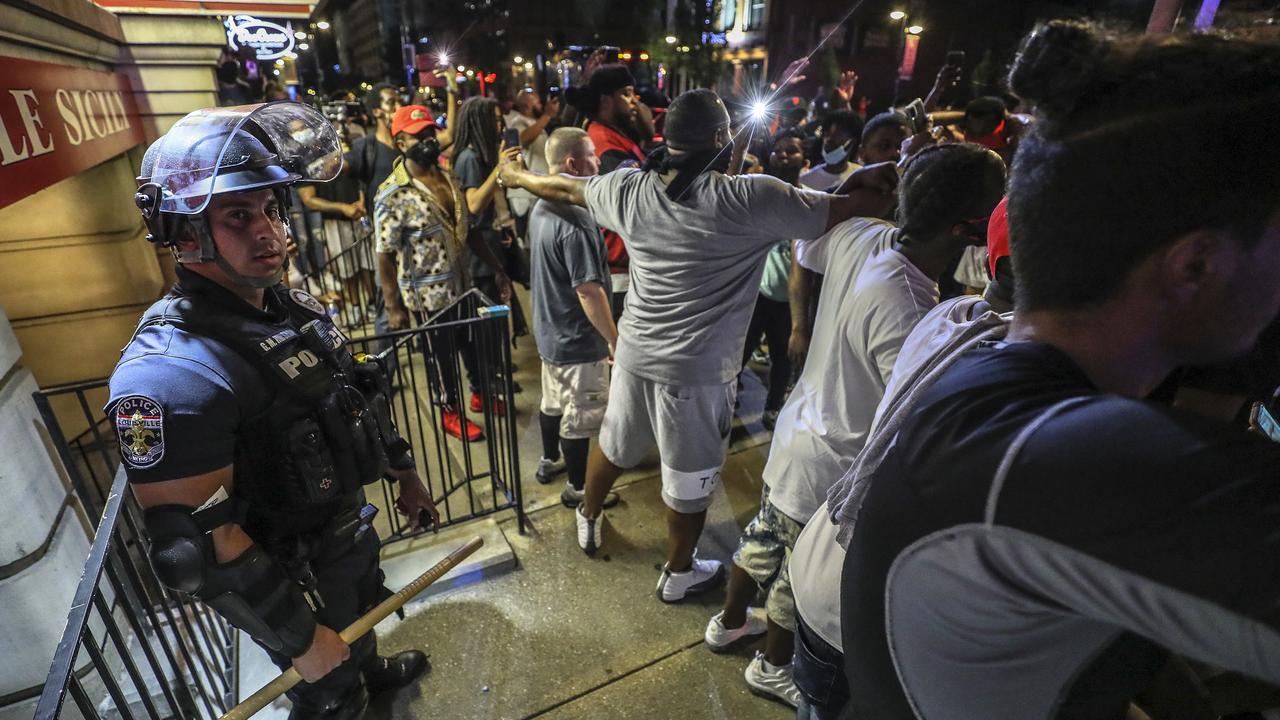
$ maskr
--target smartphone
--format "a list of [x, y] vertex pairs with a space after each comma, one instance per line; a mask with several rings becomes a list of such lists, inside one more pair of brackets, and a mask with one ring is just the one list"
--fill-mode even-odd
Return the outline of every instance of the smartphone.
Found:
[[919, 134], [927, 131], [929, 123], [928, 114], [921, 99], [917, 98], [903, 108], [903, 112], [907, 117], [911, 125], [913, 134]]
[[1252, 427], [1274, 442], [1280, 442], [1280, 423], [1275, 418], [1264, 404], [1259, 402], [1254, 405], [1252, 410], [1250, 422]]
[[965, 51], [948, 51], [946, 58], [946, 66], [953, 67], [958, 70], [963, 69], [966, 55]]
[[503, 147], [505, 148], [520, 147], [520, 133], [518, 129], [514, 128], [505, 128], [503, 135]]

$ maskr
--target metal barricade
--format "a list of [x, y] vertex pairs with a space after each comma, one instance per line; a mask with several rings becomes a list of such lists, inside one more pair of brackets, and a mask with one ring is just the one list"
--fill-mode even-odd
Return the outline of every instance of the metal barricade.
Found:
[[[60, 717], [68, 693], [82, 718], [215, 718], [234, 705], [238, 693], [236, 667], [238, 651], [237, 632], [224, 620], [198, 601], [162, 588], [145, 557], [141, 512], [126, 487], [126, 476], [119, 468], [114, 436], [98, 413], [89, 411], [85, 393], [101, 387], [105, 380], [39, 392], [35, 398], [46, 425], [58, 443], [59, 453], [80, 500], [97, 530], [35, 713], [37, 720]], [[69, 443], [64, 442], [48, 398], [68, 394], [76, 395], [90, 429]], [[85, 476], [88, 471], [112, 480], [105, 486]]]
[[[352, 351], [383, 355], [394, 390], [393, 407], [397, 428], [414, 449], [418, 472], [439, 507], [442, 528], [506, 510], [515, 510], [519, 532], [524, 534], [526, 521], [520, 475], [511, 368], [509, 308], [494, 304], [477, 290], [471, 290], [415, 328], [351, 340]], [[450, 436], [445, 430], [446, 411], [455, 410], [463, 423], [476, 422], [485, 436], [476, 441]], [[405, 521], [394, 512], [388, 512], [389, 534], [384, 536], [384, 544], [407, 537]], [[393, 486], [382, 482], [384, 508], [392, 508]], [[447, 393], [440, 376], [456, 378], [458, 387]], [[474, 353], [473, 367], [466, 368], [466, 351]], [[445, 407], [444, 398], [454, 394], [452, 407]], [[457, 347], [457, 352], [441, 351]]]
[[380, 291], [377, 284], [377, 255], [374, 251], [375, 240], [370, 230], [360, 222], [326, 218], [319, 227], [308, 228], [310, 247], [300, 247], [300, 253], [308, 253], [309, 258], [300, 265], [304, 268], [302, 287], [326, 305], [333, 319], [353, 334], [364, 335], [376, 332], [375, 319], [382, 311]]
[[[68, 693], [83, 717], [215, 718], [234, 705], [237, 694], [238, 635], [234, 628], [203, 604], [181, 593], [170, 593], [156, 579], [144, 551], [147, 540], [139, 508], [127, 486], [114, 430], [87, 397], [107, 384], [105, 379], [39, 391], [34, 398], [82, 505], [97, 529], [75, 598], [36, 710], [37, 720], [60, 717]], [[352, 351], [382, 355], [393, 387], [393, 413], [402, 436], [411, 444], [420, 477], [437, 503], [443, 527], [514, 509], [521, 534], [526, 523], [519, 469], [507, 310], [472, 290], [415, 328], [350, 340]], [[445, 432], [440, 377], [431, 364], [449, 363], [459, 381], [454, 405], [461, 419], [478, 421], [486, 437], [480, 440], [454, 439]], [[414, 536], [394, 509], [395, 487], [385, 479], [379, 482], [382, 508], [379, 532], [384, 545]], [[73, 395], [87, 430], [68, 440], [61, 429], [51, 399]], [[473, 350], [478, 365], [469, 378], [481, 403], [474, 411], [458, 353], [433, 352], [444, 343]]]

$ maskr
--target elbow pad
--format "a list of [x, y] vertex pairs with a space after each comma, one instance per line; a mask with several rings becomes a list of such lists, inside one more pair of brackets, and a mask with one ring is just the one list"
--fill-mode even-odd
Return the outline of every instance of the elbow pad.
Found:
[[187, 506], [167, 505], [146, 509], [143, 520], [151, 537], [149, 557], [157, 577], [164, 585], [202, 600], [235, 626], [272, 651], [295, 658], [308, 649], [313, 639], [316, 623], [314, 615], [300, 588], [258, 544], [253, 545], [232, 561], [220, 564], [216, 562], [212, 540], [200, 519], [218, 516], [217, 527], [227, 522], [225, 513], [196, 513]]

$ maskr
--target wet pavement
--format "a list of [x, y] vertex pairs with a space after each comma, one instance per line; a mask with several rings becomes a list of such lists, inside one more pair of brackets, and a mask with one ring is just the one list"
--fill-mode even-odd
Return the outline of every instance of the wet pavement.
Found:
[[[519, 535], [513, 515], [505, 513], [499, 523], [518, 560], [516, 570], [438, 595], [416, 606], [405, 621], [391, 621], [379, 629], [384, 652], [419, 647], [432, 654], [433, 670], [418, 688], [371, 707], [370, 718], [446, 717], [451, 718], [756, 718], [781, 720], [795, 716], [791, 709], [750, 693], [741, 675], [759, 641], [723, 655], [710, 652], [702, 641], [705, 625], [723, 601], [722, 588], [675, 605], [662, 604], [654, 594], [667, 537], [656, 455], [619, 480], [620, 506], [607, 511], [604, 546], [594, 559], [586, 557], [577, 546], [573, 513], [558, 503], [563, 474], [544, 487], [533, 480], [541, 447], [537, 422], [539, 362], [530, 337], [524, 337], [515, 353], [516, 378], [525, 389], [516, 402], [522, 476], [530, 523], [527, 534]], [[717, 490], [699, 550], [700, 555], [728, 561], [742, 528], [757, 510], [769, 434], [758, 424], [764, 389], [754, 373], [747, 373], [722, 487]]]

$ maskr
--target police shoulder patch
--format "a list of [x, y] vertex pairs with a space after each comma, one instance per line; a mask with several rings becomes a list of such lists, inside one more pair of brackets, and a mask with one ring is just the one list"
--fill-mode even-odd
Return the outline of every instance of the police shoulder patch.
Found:
[[325, 308], [317, 299], [305, 291], [297, 288], [289, 289], [289, 296], [292, 301], [303, 308], [314, 313], [321, 315], [325, 315]]
[[164, 456], [164, 422], [163, 409], [157, 401], [143, 395], [131, 395], [125, 397], [118, 402], [113, 413], [123, 460], [128, 466], [136, 468], [146, 468], [156, 465]]

